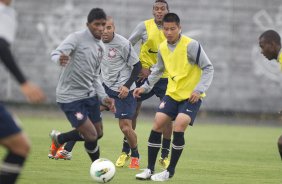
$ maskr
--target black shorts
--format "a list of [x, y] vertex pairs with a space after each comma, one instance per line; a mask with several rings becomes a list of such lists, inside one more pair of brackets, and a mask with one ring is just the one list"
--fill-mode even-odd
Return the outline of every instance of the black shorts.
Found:
[[124, 119], [132, 119], [135, 113], [137, 104], [136, 100], [133, 96], [133, 92], [131, 91], [129, 92], [127, 97], [123, 99], [122, 99], [118, 97], [119, 93], [119, 92], [114, 91], [109, 88], [105, 85], [103, 85], [108, 96], [114, 99], [115, 101], [116, 112], [115, 113], [115, 118]]
[[87, 117], [93, 122], [91, 123], [96, 123], [101, 122], [101, 118], [100, 105], [98, 98], [98, 97], [95, 96], [90, 98], [74, 101], [75, 102], [65, 103], [58, 103], [60, 107], [64, 112], [65, 114], [72, 126], [73, 127], [77, 128], [78, 127], [86, 121]]
[[0, 104], [0, 139], [2, 139], [14, 134], [21, 132], [21, 129], [12, 116], [5, 108], [4, 106]]
[[[141, 94], [141, 97], [136, 99], [138, 100], [136, 101], [143, 101], [153, 96], [154, 95], [156, 95], [159, 99], [160, 97], [160, 100], [164, 97], [166, 92], [168, 81], [168, 79], [166, 78], [160, 78], [158, 82], [157, 82], [149, 93], [145, 93]], [[139, 87], [143, 85], [146, 80], [142, 81], [144, 82], [137, 81], [139, 82], [136, 81], [136, 86]]]
[[176, 120], [175, 119], [179, 113], [183, 113], [188, 115], [191, 119], [191, 122], [188, 124], [192, 126], [196, 117], [197, 113], [198, 112], [202, 102], [202, 100], [197, 101], [199, 102], [193, 103], [193, 104], [188, 101], [188, 99], [179, 102], [166, 95], [162, 100], [158, 108], [157, 112], [161, 112], [169, 116], [174, 120]]

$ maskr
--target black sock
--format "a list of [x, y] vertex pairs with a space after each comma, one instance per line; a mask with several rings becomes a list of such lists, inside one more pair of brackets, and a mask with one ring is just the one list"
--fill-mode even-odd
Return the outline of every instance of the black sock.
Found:
[[122, 152], [126, 152], [124, 153], [129, 154], [130, 151], [130, 147], [126, 138], [125, 136], [123, 139], [123, 145]]
[[131, 157], [135, 157], [139, 158], [139, 156], [138, 147], [136, 146], [135, 148], [131, 148]]
[[98, 159], [99, 159], [100, 155], [100, 152], [97, 140], [93, 142], [85, 142], [84, 145], [85, 149], [89, 156], [92, 161], [93, 162]]
[[76, 142], [77, 141], [69, 141], [65, 144], [64, 148], [66, 151], [71, 152]]
[[65, 133], [62, 133], [58, 135], [58, 140], [59, 144], [61, 144], [71, 141], [82, 141], [84, 140], [81, 136], [79, 132], [77, 130], [73, 130]]
[[171, 139], [169, 139], [163, 138], [162, 140], [162, 144], [161, 157], [163, 158], [168, 157], [170, 149], [170, 147]]
[[161, 146], [161, 137], [162, 133], [156, 132], [152, 130], [150, 134], [150, 136], [148, 142], [148, 168], [154, 171], [155, 164], [157, 157], [159, 151]]
[[0, 184], [13, 184], [15, 183], [17, 178], [20, 173], [26, 158], [16, 154], [9, 152], [0, 167]]
[[173, 132], [173, 140], [172, 145], [171, 158], [170, 163], [167, 169], [169, 172], [171, 178], [174, 174], [175, 170], [175, 168], [183, 150], [185, 143], [184, 136], [184, 132]]

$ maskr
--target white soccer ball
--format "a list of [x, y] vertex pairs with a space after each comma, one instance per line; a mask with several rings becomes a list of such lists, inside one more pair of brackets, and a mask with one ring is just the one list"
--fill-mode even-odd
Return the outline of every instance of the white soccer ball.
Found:
[[113, 163], [109, 160], [104, 158], [102, 158], [95, 160], [91, 165], [90, 170], [90, 174], [93, 179], [97, 182], [101, 183], [105, 183], [111, 181], [113, 178], [115, 174], [115, 167]]

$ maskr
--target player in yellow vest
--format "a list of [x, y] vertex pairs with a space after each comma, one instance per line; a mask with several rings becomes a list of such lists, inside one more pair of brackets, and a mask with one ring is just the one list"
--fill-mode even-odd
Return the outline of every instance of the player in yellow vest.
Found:
[[[282, 71], [282, 55], [281, 40], [280, 36], [276, 31], [272, 30], [268, 30], [266, 31], [260, 35], [259, 40], [259, 44], [261, 48], [261, 53], [269, 60], [275, 59], [276, 61], [280, 63], [280, 67]], [[282, 161], [282, 135], [281, 135], [278, 140], [278, 148], [280, 155]]]
[[[153, 12], [154, 18], [139, 23], [129, 38], [129, 41], [134, 45], [141, 40], [141, 44], [140, 53], [139, 57], [142, 65], [142, 69], [139, 75], [139, 78], [136, 82], [136, 86], [139, 87], [144, 84], [147, 79], [148, 75], [151, 73], [150, 69], [157, 61], [158, 45], [166, 39], [163, 33], [162, 28], [162, 20], [164, 15], [168, 13], [169, 9], [167, 2], [164, 0], [156, 0], [153, 6]], [[166, 71], [164, 73], [158, 82], [154, 86], [152, 90], [148, 93], [141, 96], [141, 98], [137, 99], [137, 106], [135, 115], [132, 120], [132, 125], [135, 130], [136, 124], [136, 120], [140, 110], [142, 101], [143, 101], [155, 95], [161, 100], [164, 97], [168, 80]], [[167, 168], [169, 161], [168, 156], [169, 154], [172, 130], [172, 125], [171, 123], [166, 126], [163, 132], [162, 147], [161, 156], [159, 162], [163, 168]], [[116, 162], [116, 167], [123, 167], [130, 156], [129, 155], [130, 149], [126, 139], [124, 137], [122, 152]]]
[[[214, 69], [209, 59], [197, 41], [183, 35], [181, 33], [180, 18], [174, 13], [169, 13], [164, 16], [163, 23], [163, 30], [167, 40], [161, 43], [159, 47], [157, 64], [153, 66], [152, 71], [144, 85], [135, 89], [133, 95], [138, 98], [143, 93], [148, 93], [163, 74], [166, 69], [168, 76], [168, 84], [165, 96], [159, 106], [155, 117], [153, 127], [150, 134], [148, 142], [148, 167], [141, 173], [136, 175], [136, 179], [150, 179], [154, 181], [165, 181], [172, 177], [175, 173], [175, 169], [185, 144], [184, 133], [189, 124], [192, 126], [197, 113], [199, 109], [206, 91], [210, 85], [212, 81]], [[170, 163], [167, 169], [160, 173], [154, 174], [155, 164], [158, 152], [161, 146], [161, 136], [164, 126], [174, 120], [172, 147]]]

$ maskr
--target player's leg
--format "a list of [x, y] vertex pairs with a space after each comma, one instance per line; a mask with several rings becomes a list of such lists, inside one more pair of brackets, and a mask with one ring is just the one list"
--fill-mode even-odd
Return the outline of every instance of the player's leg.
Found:
[[155, 181], [165, 181], [172, 177], [174, 174], [176, 165], [181, 155], [182, 151], [183, 150], [185, 141], [184, 140], [184, 132], [188, 125], [191, 120], [191, 119], [188, 115], [180, 113], [176, 118], [174, 122], [173, 142], [172, 143], [172, 150], [170, 163], [168, 167], [165, 171], [152, 175], [151, 179]]
[[135, 132], [132, 128], [131, 120], [129, 119], [119, 119], [119, 125], [122, 132], [128, 141], [129, 147], [130, 145], [131, 153], [131, 162], [129, 166], [129, 168], [134, 168], [138, 169], [139, 167], [139, 154], [137, 144], [137, 136]]
[[174, 176], [176, 166], [181, 155], [185, 144], [184, 133], [189, 124], [190, 125], [192, 126], [196, 117], [197, 113], [199, 110], [201, 104], [201, 100], [193, 104], [192, 104], [186, 100], [185, 101], [179, 102], [178, 105], [178, 114], [174, 122], [172, 147], [170, 164], [166, 170], [160, 173], [154, 174], [151, 178], [152, 180], [157, 181], [165, 181]]
[[[137, 135], [133, 128], [132, 121], [133, 118], [136, 117], [136, 109], [139, 110], [141, 106], [141, 102], [139, 107], [137, 107], [137, 103], [136, 99], [132, 96], [132, 91], [130, 91], [127, 97], [123, 99], [115, 98], [115, 103], [117, 110], [115, 114], [115, 117], [119, 119], [119, 126], [126, 139], [131, 152], [131, 159], [130, 163], [128, 167], [138, 169], [139, 167], [139, 155], [137, 143]], [[121, 155], [116, 162], [116, 166], [120, 167], [124, 166], [126, 161], [129, 159], [128, 154], [124, 154], [122, 153]], [[123, 144], [123, 150], [124, 151], [128, 151], [124, 148], [127, 148], [127, 144]], [[129, 152], [124, 152], [127, 153]]]
[[[123, 167], [128, 159], [130, 158], [130, 147], [127, 139], [124, 135], [123, 140], [122, 151], [116, 162], [116, 166], [119, 167]], [[137, 106], [133, 117], [131, 121], [132, 123], [132, 127], [134, 131], [136, 128], [136, 124], [138, 115], [139, 115], [142, 103], [142, 101], [138, 101], [137, 104]]]
[[[61, 133], [57, 131], [53, 130], [51, 131], [50, 136], [52, 140], [52, 144], [54, 144], [56, 149], [58, 150], [65, 143], [71, 141], [83, 141], [83, 140], [91, 142], [97, 140], [98, 136], [95, 128], [88, 116], [87, 107], [86, 108], [88, 101], [92, 101], [94, 97], [92, 97], [92, 98], [80, 100], [69, 103], [59, 103], [59, 104], [61, 108], [64, 112], [67, 118], [71, 124], [75, 129], [65, 133]], [[99, 112], [99, 108], [98, 106], [98, 110]]]
[[10, 184], [15, 183], [15, 182], [23, 167], [25, 161], [28, 155], [30, 148], [30, 144], [28, 140], [26, 135], [23, 133], [20, 133], [13, 135], [6, 138], [0, 141], [0, 144], [7, 148], [8, 152], [5, 158], [4, 159], [0, 169], [0, 183]]
[[93, 162], [98, 159], [99, 159], [100, 155], [100, 149], [98, 143], [98, 141], [101, 137], [102, 139], [103, 134], [103, 130], [102, 121], [98, 121], [100, 122], [96, 122], [95, 121], [94, 126], [96, 130], [98, 135], [97, 140], [93, 141], [85, 141], [84, 145], [85, 149], [91, 160]]
[[97, 137], [95, 140], [88, 141], [86, 140], [84, 145], [85, 149], [89, 156], [92, 162], [96, 160], [100, 157], [100, 149], [98, 144], [98, 140], [102, 138], [103, 134], [103, 125], [101, 116], [100, 105], [99, 101], [97, 97], [95, 97], [90, 100], [87, 101], [86, 107], [88, 114], [88, 116], [94, 126], [94, 130], [96, 131]]
[[281, 159], [282, 161], [282, 135], [281, 135], [278, 140], [278, 148]]
[[30, 148], [30, 143], [27, 137], [24, 133], [21, 132], [21, 130], [11, 116], [1, 104], [0, 107], [0, 144], [4, 146], [8, 151], [0, 167], [0, 183], [11, 184], [15, 183], [17, 178], [21, 171], [23, 167], [25, 161], [28, 155]]
[[172, 120], [170, 116], [161, 112], [157, 112], [155, 116], [155, 117], [152, 130], [151, 131], [148, 142], [148, 164], [147, 169], [146, 169], [141, 173], [136, 175], [136, 179], [150, 179], [151, 176], [154, 172], [155, 168], [155, 164], [159, 150], [160, 150], [161, 146], [162, 133], [164, 126]]
[[172, 122], [168, 123], [167, 123], [164, 128], [162, 133], [163, 135], [162, 141], [161, 156], [159, 159], [159, 162], [162, 167], [166, 169], [168, 166], [170, 162], [169, 156], [171, 140], [172, 130]]
[[[164, 128], [162, 133], [163, 133], [162, 143], [161, 156], [159, 159], [159, 163], [162, 167], [166, 169], [168, 166], [170, 161], [169, 158], [170, 146], [171, 142], [172, 128], [172, 122], [167, 124], [166, 124]], [[166, 92], [168, 81], [168, 79], [166, 78], [161, 78], [155, 85], [153, 89], [154, 92], [156, 96], [160, 98], [161, 101], [163, 97], [164, 97]]]

